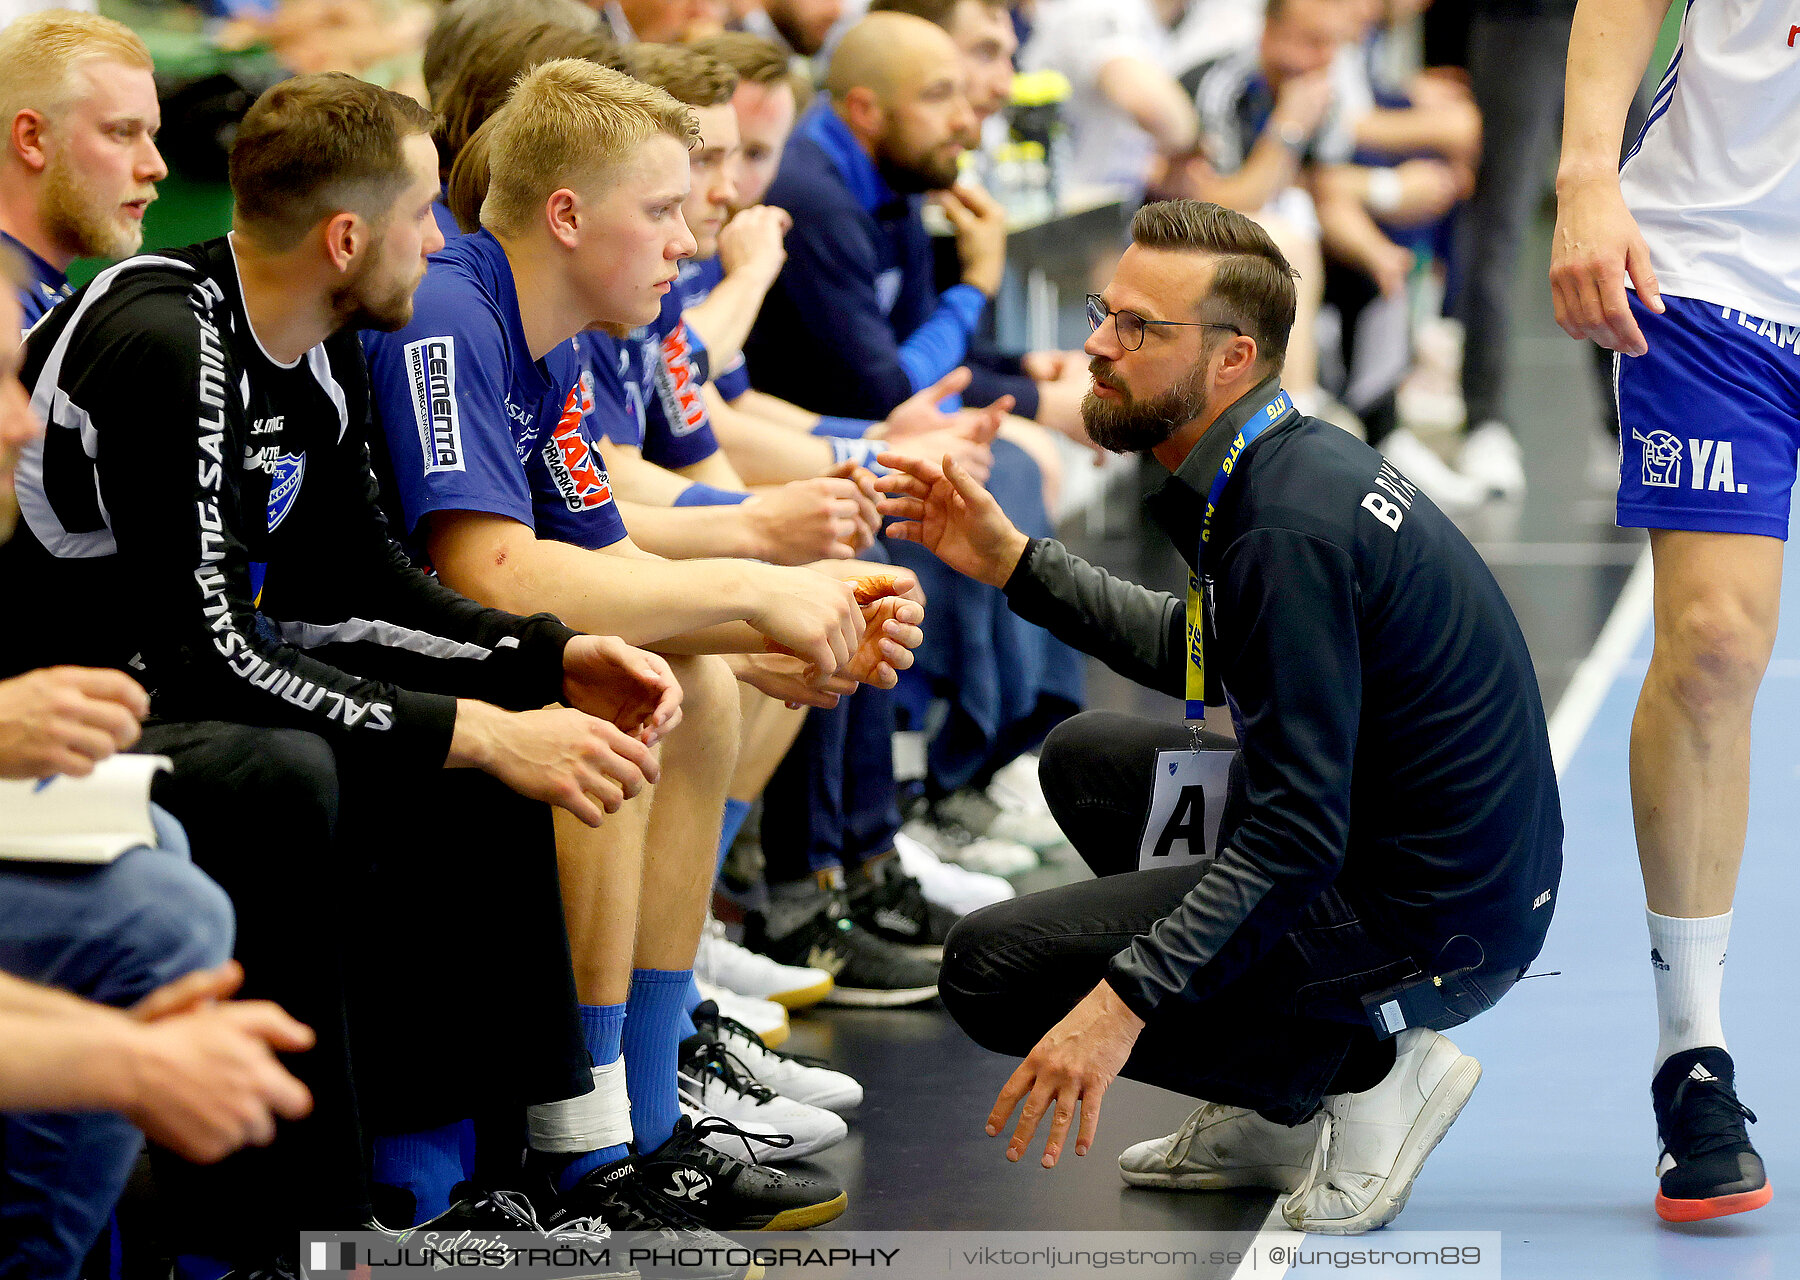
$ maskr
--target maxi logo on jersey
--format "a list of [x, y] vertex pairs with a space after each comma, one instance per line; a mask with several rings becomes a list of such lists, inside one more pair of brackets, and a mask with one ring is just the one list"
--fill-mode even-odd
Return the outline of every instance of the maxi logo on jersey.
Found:
[[543, 458], [569, 512], [580, 512], [601, 507], [612, 501], [609, 478], [599, 456], [591, 447], [581, 427], [584, 415], [593, 405], [579, 381], [569, 392], [554, 431], [543, 445]]
[[680, 322], [660, 343], [661, 360], [657, 361], [654, 340], [646, 344], [645, 357], [652, 370], [671, 434], [679, 437], [690, 434], [705, 424], [707, 415], [701, 392], [702, 382], [694, 355], [694, 348], [685, 322]]

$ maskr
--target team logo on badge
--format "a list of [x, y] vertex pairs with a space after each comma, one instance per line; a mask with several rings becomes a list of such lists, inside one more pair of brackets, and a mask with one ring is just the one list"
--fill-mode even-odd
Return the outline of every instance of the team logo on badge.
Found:
[[1645, 435], [1633, 429], [1633, 438], [1643, 444], [1642, 482], [1646, 487], [1679, 488], [1683, 447], [1680, 440], [1667, 431], [1657, 430]]
[[294, 505], [302, 487], [305, 469], [305, 455], [303, 451], [300, 455], [280, 454], [274, 460], [267, 506], [268, 531], [272, 533], [286, 517]]

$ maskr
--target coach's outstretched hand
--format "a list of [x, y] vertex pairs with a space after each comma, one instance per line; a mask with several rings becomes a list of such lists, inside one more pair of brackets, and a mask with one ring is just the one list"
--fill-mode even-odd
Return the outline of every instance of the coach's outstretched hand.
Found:
[[459, 701], [447, 767], [479, 767], [522, 795], [563, 808], [592, 828], [659, 777], [659, 766], [651, 748], [612, 723], [569, 706], [514, 713], [480, 701], [465, 699]]
[[564, 653], [564, 700], [571, 706], [608, 721], [647, 746], [654, 746], [680, 723], [683, 692], [671, 669], [661, 656], [629, 645], [614, 636], [581, 635], [571, 640]]
[[1005, 586], [1030, 541], [1014, 526], [993, 497], [949, 456], [941, 464], [884, 452], [878, 460], [896, 473], [879, 479], [876, 486], [891, 496], [880, 504], [881, 515], [900, 521], [888, 527], [886, 537], [919, 543], [963, 575], [995, 587]]
[[988, 1136], [998, 1136], [1021, 1099], [1025, 1102], [1005, 1155], [1017, 1163], [1031, 1144], [1040, 1123], [1048, 1113], [1052, 1120], [1041, 1165], [1054, 1168], [1062, 1152], [1078, 1105], [1081, 1113], [1075, 1154], [1086, 1156], [1096, 1134], [1103, 1096], [1128, 1059], [1144, 1023], [1104, 981], [1040, 1040], [1003, 1087], [985, 1125]]

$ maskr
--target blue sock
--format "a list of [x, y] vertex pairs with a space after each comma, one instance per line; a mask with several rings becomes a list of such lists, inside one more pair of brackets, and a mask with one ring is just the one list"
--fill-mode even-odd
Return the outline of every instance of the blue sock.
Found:
[[646, 1153], [662, 1145], [672, 1134], [680, 1115], [677, 1073], [679, 1042], [692, 1032], [686, 1002], [691, 984], [691, 970], [633, 969], [622, 1046], [631, 1101], [632, 1124], [638, 1150]]
[[[621, 1055], [622, 1034], [628, 1008], [624, 1003], [601, 1006], [581, 1005], [579, 1011], [585, 1043], [595, 1066], [605, 1066], [618, 1060]], [[626, 1144], [617, 1144], [574, 1156], [555, 1175], [557, 1190], [564, 1193], [589, 1172], [623, 1158], [630, 1153]]]
[[463, 1121], [433, 1129], [398, 1135], [377, 1136], [374, 1141], [373, 1182], [410, 1191], [414, 1198], [415, 1210], [411, 1226], [428, 1220], [449, 1209], [452, 1188], [467, 1177], [463, 1156], [463, 1128], [471, 1122]]
[[749, 802], [728, 798], [724, 801], [724, 815], [720, 842], [718, 848], [716, 872], [722, 870], [723, 863], [731, 847], [742, 828], [753, 806]]
[[[722, 873], [723, 864], [731, 847], [752, 809], [750, 802], [727, 798], [724, 803], [723, 825], [717, 853], [716, 876]], [[685, 1006], [689, 1014], [702, 1003], [704, 998], [695, 981], [690, 977]], [[697, 1030], [691, 1020], [685, 1025], [686, 1034], [694, 1034]]]

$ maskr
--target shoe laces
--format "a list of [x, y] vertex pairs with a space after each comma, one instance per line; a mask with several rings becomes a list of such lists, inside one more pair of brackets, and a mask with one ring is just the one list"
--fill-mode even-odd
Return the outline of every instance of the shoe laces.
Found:
[[518, 1192], [502, 1189], [483, 1191], [475, 1197], [473, 1203], [475, 1207], [489, 1206], [497, 1210], [500, 1216], [511, 1219], [522, 1229], [541, 1233], [543, 1229], [537, 1218], [534, 1208], [526, 1197]]
[[1207, 1102], [1190, 1112], [1174, 1135], [1174, 1141], [1162, 1158], [1166, 1168], [1175, 1169], [1184, 1163], [1199, 1132], [1216, 1114], [1225, 1109], [1219, 1104]]
[[720, 1011], [711, 1018], [703, 1020], [715, 1028], [714, 1039], [729, 1047], [726, 1042], [732, 1039], [740, 1039], [756, 1044], [765, 1053], [775, 1058], [812, 1068], [829, 1069], [830, 1064], [821, 1058], [789, 1052], [768, 1046], [752, 1028]]
[[687, 1055], [687, 1067], [696, 1074], [710, 1074], [719, 1079], [733, 1092], [754, 1099], [758, 1105], [766, 1104], [776, 1096], [774, 1090], [758, 1080], [746, 1065], [718, 1037], [707, 1037], [700, 1041]]
[[1664, 1152], [1677, 1154], [1679, 1158], [1691, 1158], [1734, 1147], [1750, 1145], [1744, 1122], [1757, 1123], [1757, 1116], [1737, 1098], [1732, 1088], [1721, 1079], [1699, 1080], [1684, 1076], [1674, 1090], [1668, 1109], [1670, 1132], [1665, 1139]]
[[[659, 1150], [658, 1155], [698, 1165], [716, 1177], [730, 1170], [730, 1166], [743, 1163], [756, 1164], [752, 1146], [753, 1142], [780, 1149], [792, 1146], [796, 1140], [790, 1135], [777, 1133], [753, 1133], [738, 1126], [723, 1116], [708, 1113], [695, 1122], [684, 1116], [672, 1136]], [[742, 1142], [747, 1158], [741, 1160], [708, 1144], [707, 1139], [714, 1136], [736, 1137]]]

